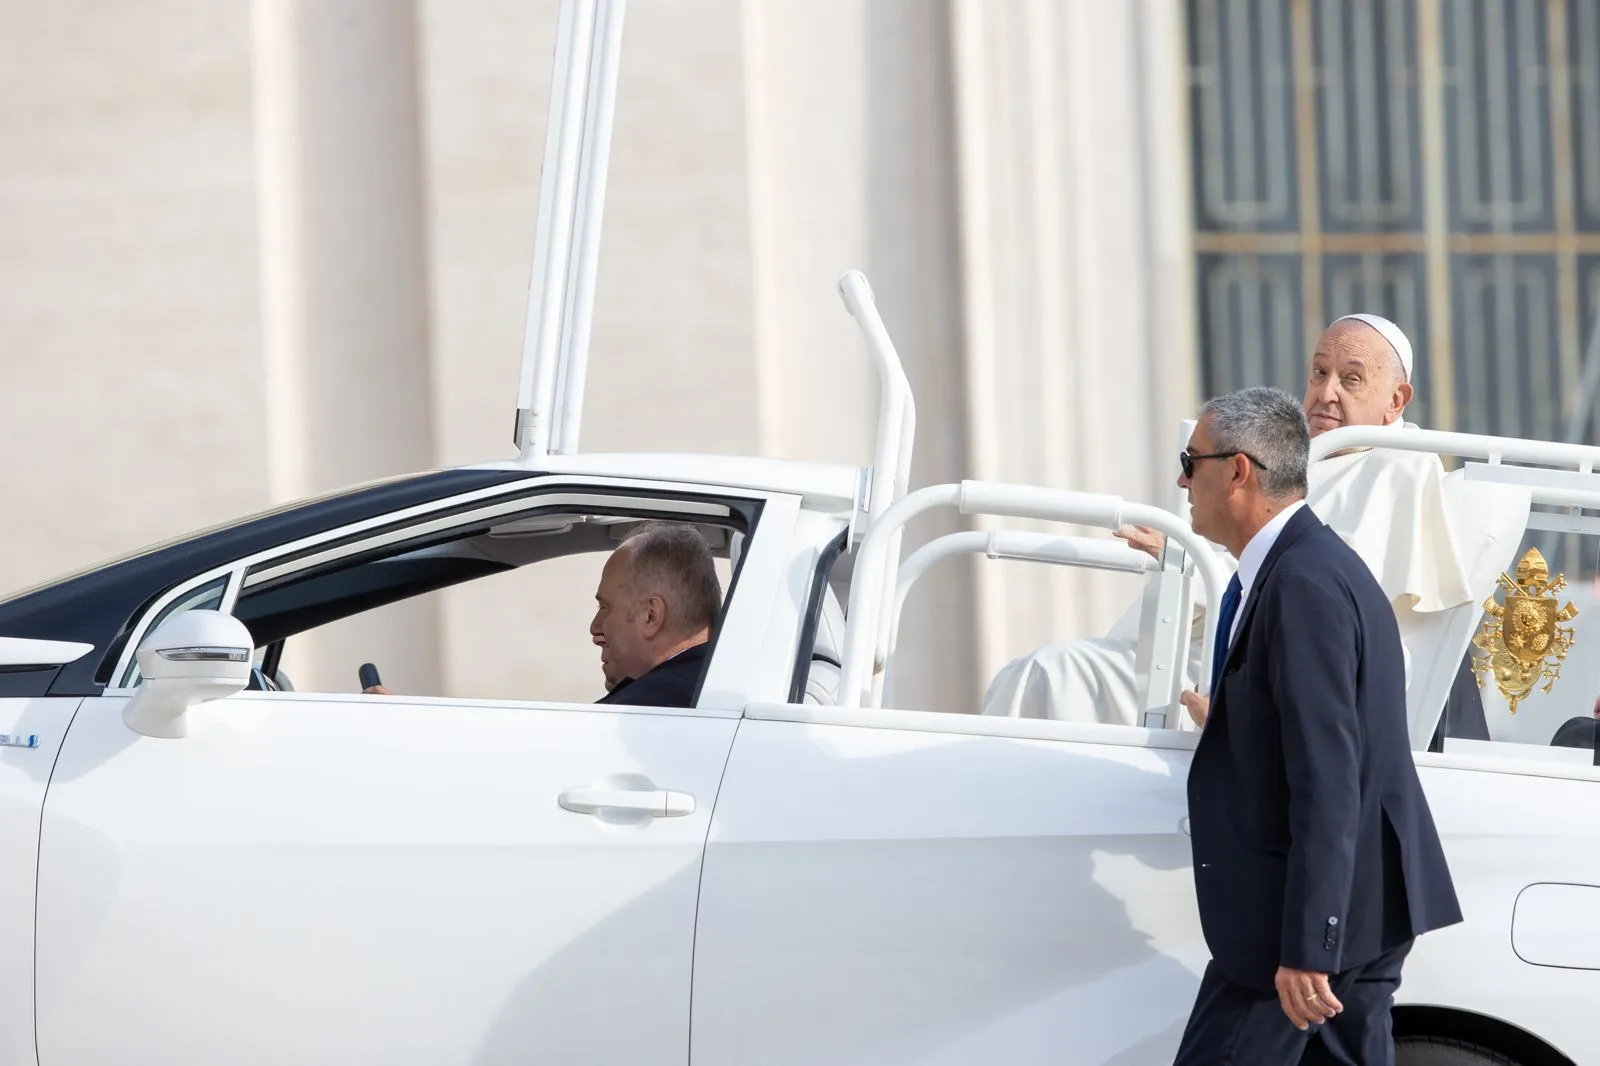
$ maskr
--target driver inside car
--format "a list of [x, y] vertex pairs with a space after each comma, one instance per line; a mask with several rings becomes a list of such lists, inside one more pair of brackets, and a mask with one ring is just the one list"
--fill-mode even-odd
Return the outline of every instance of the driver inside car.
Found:
[[[706, 657], [711, 630], [723, 600], [711, 550], [699, 532], [687, 524], [651, 523], [628, 537], [614, 550], [603, 567], [595, 596], [597, 608], [590, 625], [591, 640], [601, 649], [601, 668], [607, 693], [597, 703], [677, 708], [693, 707]], [[366, 694], [389, 695], [382, 683], [363, 688]]]
[[693, 706], [708, 647], [710, 631], [721, 605], [722, 595], [712, 553], [704, 538], [690, 525], [655, 523], [629, 537], [614, 551], [603, 568], [596, 594], [597, 609], [590, 626], [591, 639], [601, 650], [601, 665], [607, 693], [599, 703], [682, 708]]

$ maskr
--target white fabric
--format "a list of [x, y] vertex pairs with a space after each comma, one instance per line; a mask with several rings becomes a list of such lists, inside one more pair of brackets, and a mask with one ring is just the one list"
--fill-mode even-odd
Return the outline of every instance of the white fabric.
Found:
[[812, 650], [813, 658], [809, 664], [803, 698], [803, 703], [829, 706], [836, 705], [842, 672], [837, 663], [842, 655], [845, 615], [833, 588], [829, 586], [823, 589], [822, 607]]
[[1356, 313], [1343, 316], [1335, 321], [1353, 320], [1362, 322], [1372, 327], [1382, 335], [1401, 362], [1405, 372], [1406, 380], [1411, 380], [1413, 365], [1413, 350], [1409, 341], [1402, 330], [1393, 322], [1380, 316], [1364, 313]]
[[[1454, 512], [1446, 506], [1442, 463], [1430, 453], [1374, 449], [1348, 452], [1319, 461], [1308, 470], [1309, 491], [1306, 504], [1365, 560], [1398, 612], [1423, 615], [1478, 603], [1467, 576], [1476, 556], [1465, 558], [1458, 547], [1464, 540], [1476, 548], [1492, 515], [1472, 509]], [[983, 714], [1138, 725], [1143, 711], [1135, 670], [1137, 640], [1123, 619], [1112, 636], [1049, 645], [1003, 666], [988, 688]], [[1191, 688], [1199, 674], [1200, 647], [1205, 623], [1202, 611], [1193, 622], [1185, 683]]]
[[[1442, 709], [1482, 617], [1482, 603], [1494, 592], [1500, 573], [1511, 571], [1525, 532], [1531, 503], [1531, 491], [1525, 486], [1466, 480], [1459, 469], [1442, 478], [1443, 500], [1458, 536], [1458, 556], [1463, 562], [1471, 595], [1467, 602], [1442, 610], [1422, 612], [1399, 606], [1396, 619], [1409, 660], [1407, 700], [1412, 749], [1425, 750], [1432, 739]], [[1483, 701], [1491, 736], [1497, 735], [1500, 722], [1489, 700]]]
[[1227, 646], [1231, 648], [1252, 589], [1261, 568], [1282, 531], [1294, 514], [1306, 506], [1305, 500], [1297, 500], [1270, 519], [1248, 542], [1240, 555], [1237, 573], [1241, 587], [1241, 595], [1231, 623]]
[[1336, 454], [1316, 463], [1307, 503], [1367, 562], [1392, 604], [1421, 613], [1448, 610], [1472, 599], [1468, 568], [1459, 546], [1463, 524], [1482, 520], [1488, 516], [1452, 515], [1445, 505], [1443, 466], [1434, 454], [1379, 449]]

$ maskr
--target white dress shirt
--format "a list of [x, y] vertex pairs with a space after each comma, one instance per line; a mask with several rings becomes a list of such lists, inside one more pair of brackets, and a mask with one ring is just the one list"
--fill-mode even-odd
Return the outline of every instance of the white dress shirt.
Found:
[[1228, 640], [1230, 649], [1240, 623], [1254, 583], [1262, 566], [1283, 529], [1295, 513], [1306, 505], [1302, 498], [1296, 501], [1278, 513], [1252, 537], [1240, 554], [1237, 574], [1241, 587], [1240, 601], [1233, 617]]

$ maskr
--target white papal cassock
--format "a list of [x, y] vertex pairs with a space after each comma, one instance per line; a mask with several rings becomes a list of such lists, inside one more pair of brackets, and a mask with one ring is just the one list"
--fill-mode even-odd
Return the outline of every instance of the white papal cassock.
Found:
[[[1471, 516], [1472, 509], [1447, 505], [1447, 476], [1438, 457], [1430, 453], [1373, 448], [1329, 457], [1313, 463], [1308, 471], [1308, 506], [1367, 562], [1400, 617], [1402, 634], [1437, 630], [1428, 620], [1481, 601], [1484, 592], [1472, 588], [1484, 580], [1474, 574], [1481, 544], [1514, 531], [1511, 527], [1489, 536]], [[1135, 682], [1138, 605], [1107, 636], [1048, 646], [1007, 664], [998, 672], [985, 697], [985, 714], [1137, 725], [1143, 708]], [[1186, 683], [1191, 686], [1199, 675], [1200, 640], [1206, 621], [1203, 612], [1193, 626]], [[1413, 722], [1413, 738], [1430, 733], [1434, 722]], [[1518, 502], [1525, 518], [1527, 497], [1509, 501], [1512, 520]], [[1448, 476], [1460, 490], [1459, 473]], [[1228, 555], [1221, 556], [1230, 567], [1238, 564]]]

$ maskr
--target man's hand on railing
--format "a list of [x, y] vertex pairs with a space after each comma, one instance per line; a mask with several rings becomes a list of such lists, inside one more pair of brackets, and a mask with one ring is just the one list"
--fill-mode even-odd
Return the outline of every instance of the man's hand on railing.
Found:
[[1180, 692], [1180, 702], [1197, 726], [1203, 729], [1207, 720], [1209, 711], [1209, 699], [1197, 691], [1192, 689]]
[[1130, 525], [1114, 531], [1114, 536], [1125, 541], [1131, 546], [1148, 554], [1159, 561], [1165, 544], [1165, 536], [1158, 531], [1144, 526]]

